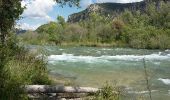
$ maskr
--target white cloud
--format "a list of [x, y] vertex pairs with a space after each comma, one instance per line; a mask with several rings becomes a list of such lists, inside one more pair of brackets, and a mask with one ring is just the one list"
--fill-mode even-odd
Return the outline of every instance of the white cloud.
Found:
[[18, 24], [17, 24], [16, 28], [19, 28], [25, 30], [35, 30], [41, 25], [39, 24], [35, 25], [31, 25], [26, 23], [20, 23]]
[[48, 14], [48, 12], [52, 11], [54, 6], [55, 6], [55, 1], [53, 0], [23, 0], [22, 2], [22, 6], [26, 6], [26, 9], [24, 10], [23, 17], [27, 17], [35, 19], [43, 19], [49, 21], [51, 21], [52, 20]]

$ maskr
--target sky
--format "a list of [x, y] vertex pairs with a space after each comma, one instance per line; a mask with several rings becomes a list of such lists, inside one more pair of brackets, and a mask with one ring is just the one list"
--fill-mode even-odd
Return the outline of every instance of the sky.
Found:
[[23, 17], [21, 19], [17, 21], [17, 26], [15, 26], [25, 30], [34, 30], [36, 29], [43, 24], [47, 23], [51, 21], [56, 21], [57, 16], [62, 16], [67, 20], [69, 15], [73, 14], [74, 13], [79, 12], [87, 8], [90, 4], [97, 3], [101, 3], [112, 2], [121, 3], [138, 2], [143, 0], [81, 0], [80, 3], [80, 8], [74, 7], [65, 6], [63, 7], [59, 6], [54, 0], [23, 0], [22, 2], [22, 6], [25, 6], [26, 8], [21, 16]]

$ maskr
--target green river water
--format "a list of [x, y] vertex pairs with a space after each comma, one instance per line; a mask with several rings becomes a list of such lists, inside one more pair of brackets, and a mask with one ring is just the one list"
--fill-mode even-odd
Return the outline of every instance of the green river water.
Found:
[[[143, 59], [146, 59], [146, 64], [149, 81], [150, 87], [152, 91], [152, 96], [153, 100], [170, 100], [170, 50], [156, 50], [136, 49], [110, 48], [88, 47], [68, 47], [46, 46], [42, 46], [43, 50], [45, 51], [44, 55], [46, 55], [48, 62], [48, 67], [49, 73], [56, 76], [56, 77], [61, 76], [70, 79], [74, 81], [75, 85], [82, 86], [100, 87], [106, 83], [107, 81], [123, 88], [127, 91], [127, 93], [133, 96], [135, 96], [131, 94], [136, 94], [141, 95], [147, 98], [148, 96], [148, 92], [146, 86], [145, 73]], [[41, 46], [31, 46], [31, 48], [37, 48]], [[129, 100], [135, 100], [134, 98]]]

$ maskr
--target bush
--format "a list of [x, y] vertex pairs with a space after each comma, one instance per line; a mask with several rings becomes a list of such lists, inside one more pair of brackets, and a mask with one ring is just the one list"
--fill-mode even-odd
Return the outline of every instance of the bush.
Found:
[[79, 42], [83, 41], [83, 38], [85, 41], [86, 38], [87, 30], [79, 25], [77, 24], [72, 24], [68, 25], [68, 26], [65, 30], [65, 34], [64, 32], [65, 36], [64, 40], [67, 41], [75, 42]]
[[24, 89], [23, 91], [22, 86], [26, 85], [37, 84], [51, 84], [51, 82], [48, 77], [46, 66], [46, 64], [42, 58], [38, 58], [36, 54], [30, 53], [28, 50], [21, 46], [19, 46], [16, 44], [17, 42], [13, 37], [9, 37], [7, 43], [7, 45], [0, 48], [0, 58], [1, 62], [0, 67], [0, 87], [1, 85], [0, 92], [0, 100], [20, 100], [25, 98], [26, 100], [27, 96], [24, 93]]
[[40, 36], [44, 35], [42, 36], [47, 36], [48, 34], [48, 37], [44, 37], [44, 38], [47, 42], [51, 43], [51, 42], [56, 44], [56, 45], [61, 43], [63, 38], [63, 36], [65, 25], [63, 26], [60, 24], [55, 22], [51, 22], [49, 23], [41, 26], [35, 31], [38, 32]]
[[98, 40], [98, 42], [104, 43], [108, 43], [113, 41], [115, 36], [114, 35], [113, 30], [110, 25], [101, 25], [96, 28]]
[[113, 87], [107, 83], [106, 85], [102, 87], [100, 91], [99, 91], [95, 94], [93, 99], [91, 100], [119, 100], [121, 95], [120, 96], [120, 91], [118, 87]]
[[34, 45], [37, 44], [45, 44], [43, 43], [47, 42], [45, 38], [49, 37], [48, 36], [48, 34], [41, 34], [41, 35], [36, 32], [30, 31], [27, 32], [19, 35], [18, 36], [19, 40], [20, 38], [21, 43], [30, 44]]
[[[95, 46], [101, 45], [99, 46], [104, 46], [104, 44], [108, 44], [111, 46], [130, 47], [135, 48], [156, 49], [165, 49], [170, 48], [169, 44], [170, 32], [169, 27], [170, 29], [170, 4], [169, 2], [165, 2], [161, 1], [160, 6], [158, 10], [157, 7], [154, 2], [152, 2], [147, 5], [146, 9], [137, 11], [134, 11], [126, 10], [120, 14], [116, 15], [117, 16], [113, 15], [112, 17], [107, 16], [103, 16], [97, 13], [91, 13], [89, 17], [87, 19], [77, 23], [66, 23], [63, 17], [59, 16], [57, 19], [57, 22], [51, 22], [47, 24], [40, 26], [36, 31], [37, 33], [38, 31], [38, 36], [35, 40], [36, 35], [34, 34], [30, 34], [34, 36], [32, 36], [26, 35], [23, 40], [28, 41], [32, 41], [27, 43], [36, 44], [63, 44], [61, 43], [66, 44], [77, 45], [76, 41], [77, 42], [82, 45]], [[29, 39], [32, 38], [34, 39]]]

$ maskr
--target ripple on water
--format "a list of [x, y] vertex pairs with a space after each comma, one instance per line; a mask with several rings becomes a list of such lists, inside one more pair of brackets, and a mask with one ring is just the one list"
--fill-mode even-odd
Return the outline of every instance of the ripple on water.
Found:
[[[72, 54], [68, 54], [64, 53], [61, 55], [52, 55], [48, 56], [48, 59], [50, 62], [55, 61], [59, 61], [74, 62], [78, 62], [82, 61], [88, 63], [103, 62], [118, 61], [116, 60], [120, 61], [118, 60], [123, 61], [142, 61], [145, 57], [145, 60], [154, 61], [170, 60], [170, 54], [164, 55], [157, 54], [143, 55], [117, 55], [113, 56], [105, 55], [97, 57], [93, 56], [80, 56], [82, 55], [76, 56]], [[157, 64], [161, 64], [158, 62], [154, 63]]]
[[166, 79], [161, 78], [157, 79], [162, 82], [166, 85], [170, 85], [170, 79]]

